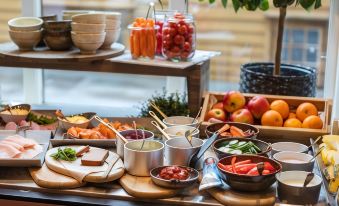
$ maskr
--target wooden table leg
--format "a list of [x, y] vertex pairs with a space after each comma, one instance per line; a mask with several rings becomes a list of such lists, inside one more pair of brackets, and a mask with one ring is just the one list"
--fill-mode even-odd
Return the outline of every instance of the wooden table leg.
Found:
[[194, 66], [190, 69], [188, 71], [187, 80], [188, 102], [191, 115], [194, 116], [196, 115], [202, 103], [202, 99], [205, 92], [208, 91], [209, 83], [209, 70], [210, 62], [209, 60], [198, 64]]

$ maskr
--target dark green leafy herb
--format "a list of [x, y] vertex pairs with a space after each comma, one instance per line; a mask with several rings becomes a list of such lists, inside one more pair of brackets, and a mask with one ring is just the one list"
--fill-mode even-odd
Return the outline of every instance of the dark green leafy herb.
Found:
[[27, 117], [27, 121], [32, 121], [40, 125], [46, 125], [54, 123], [57, 121], [57, 118], [53, 117], [51, 117], [43, 115], [37, 115], [33, 113], [30, 112]]
[[51, 154], [51, 158], [52, 156], [55, 160], [59, 160], [62, 159], [60, 160], [71, 161], [75, 161], [76, 159], [76, 151], [74, 149], [70, 148], [66, 148], [64, 149], [58, 148], [58, 152], [53, 154]]
[[150, 104], [150, 102], [154, 102], [167, 116], [184, 116], [189, 115], [189, 112], [187, 99], [185, 94], [183, 95], [178, 94], [180, 93], [174, 93], [168, 94], [164, 88], [162, 93], [163, 94], [161, 94], [157, 92], [149, 99], [141, 105], [139, 117], [149, 117], [149, 111], [153, 111], [158, 115], [156, 116], [161, 117], [161, 115], [154, 110]]

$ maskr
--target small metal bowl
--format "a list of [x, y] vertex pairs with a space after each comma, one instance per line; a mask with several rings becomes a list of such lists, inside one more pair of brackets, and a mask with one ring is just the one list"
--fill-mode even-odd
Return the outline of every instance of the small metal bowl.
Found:
[[1, 112], [8, 110], [8, 109], [3, 109], [5, 110], [0, 111], [0, 116], [3, 120], [6, 123], [11, 122], [20, 123], [21, 121], [26, 119], [31, 109], [31, 106], [28, 104], [21, 104], [17, 105], [9, 107], [9, 108], [9, 110], [14, 109], [19, 109], [26, 110], [27, 112], [27, 114], [23, 115], [4, 114]]
[[[205, 132], [208, 138], [212, 136], [212, 135], [226, 124], [231, 125], [229, 126], [234, 126], [244, 131], [250, 130], [255, 132], [253, 134], [245, 137], [246, 138], [250, 138], [254, 139], [258, 136], [259, 132], [259, 129], [256, 127], [252, 125], [244, 123], [234, 122], [227, 122], [223, 123], [217, 123], [211, 124], [208, 126], [206, 128]], [[220, 136], [219, 134], [219, 138], [224, 136]], [[243, 136], [242, 138], [244, 138]]]
[[[191, 186], [197, 181], [199, 176], [199, 172], [191, 167], [179, 166], [177, 167], [180, 167], [188, 170], [189, 174], [189, 178], [185, 180], [168, 180], [160, 178], [159, 175], [160, 171], [164, 168], [170, 166], [163, 166], [159, 167], [152, 169], [150, 173], [152, 181], [157, 185], [163, 187], [175, 189], [179, 188], [183, 188]], [[169, 165], [171, 166], [175, 166], [177, 165]]]
[[89, 120], [82, 123], [72, 123], [58, 117], [59, 125], [62, 129], [67, 130], [72, 127], [78, 127], [86, 129], [89, 125], [94, 115], [95, 117], [96, 113], [92, 112], [88, 112], [84, 113], [71, 115], [67, 115], [66, 117], [79, 116], [83, 116], [87, 118]]

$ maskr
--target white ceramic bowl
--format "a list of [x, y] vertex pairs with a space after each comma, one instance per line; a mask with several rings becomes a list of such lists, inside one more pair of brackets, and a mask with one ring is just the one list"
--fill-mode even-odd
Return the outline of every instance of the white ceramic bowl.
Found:
[[112, 44], [114, 44], [118, 39], [120, 35], [121, 29], [116, 29], [118, 30], [106, 30], [106, 34], [104, 42], [102, 46], [100, 47], [103, 49], [110, 49]]
[[276, 153], [284, 151], [290, 151], [294, 152], [307, 153], [308, 151], [307, 152], [308, 147], [306, 145], [298, 143], [292, 142], [279, 142], [272, 144], [272, 156]]
[[18, 46], [20, 50], [33, 50], [35, 46], [39, 43], [42, 38], [42, 30], [32, 31], [14, 31], [10, 30], [9, 33], [11, 40]]
[[105, 24], [106, 18], [105, 14], [95, 13], [90, 13], [86, 14], [80, 14], [72, 16], [72, 21], [77, 23], [92, 24]]
[[40, 30], [42, 26], [43, 22], [43, 20], [39, 18], [35, 17], [17, 17], [19, 18], [14, 18], [8, 21], [8, 25], [11, 31], [33, 31]]
[[273, 159], [279, 162], [282, 166], [282, 171], [287, 171], [296, 170], [312, 172], [314, 167], [314, 158], [310, 163], [310, 160], [314, 157], [310, 155], [304, 153], [285, 151], [287, 152], [279, 152], [273, 155]]
[[95, 33], [101, 33], [105, 32], [105, 30], [106, 24], [86, 24], [73, 22], [71, 23], [72, 31], [79, 34], [82, 33], [92, 34]]
[[106, 23], [104, 24], [106, 24], [106, 28], [104, 29], [108, 30], [112, 30], [119, 29], [121, 24], [121, 21], [119, 20], [114, 20], [106, 19]]
[[163, 123], [168, 127], [179, 125], [183, 125], [195, 127], [198, 125], [198, 120], [195, 120], [193, 123], [194, 118], [185, 116], [173, 116], [163, 119]]

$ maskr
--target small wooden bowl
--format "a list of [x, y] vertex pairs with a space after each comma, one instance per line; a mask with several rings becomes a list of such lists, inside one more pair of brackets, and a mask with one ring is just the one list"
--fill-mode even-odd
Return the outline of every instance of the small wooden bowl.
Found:
[[53, 31], [58, 32], [66, 32], [71, 30], [71, 22], [73, 22], [69, 20], [65, 20], [63, 21], [45, 21], [43, 25], [43, 27], [45, 30], [53, 32]]
[[105, 29], [106, 25], [104, 24], [86, 24], [73, 22], [71, 23], [72, 31], [78, 34], [88, 34], [101, 33], [105, 32]]
[[118, 30], [106, 30], [106, 34], [105, 39], [103, 45], [99, 48], [104, 49], [110, 49], [112, 44], [114, 44], [118, 39], [119, 38], [121, 29], [116, 29]]
[[33, 50], [35, 46], [39, 43], [42, 38], [42, 30], [32, 31], [14, 31], [10, 30], [9, 33], [11, 39], [19, 48], [19, 49], [24, 51], [29, 50]]
[[41, 29], [43, 22], [43, 20], [39, 18], [35, 17], [17, 17], [19, 18], [14, 18], [8, 21], [8, 25], [10, 29], [10, 30], [15, 31], [36, 31]]
[[105, 24], [106, 17], [105, 14], [95, 13], [91, 13], [87, 14], [80, 14], [72, 16], [72, 21], [77, 23], [94, 24]]
[[[224, 123], [217, 123], [211, 124], [208, 126], [206, 128], [205, 132], [207, 136], [208, 137], [212, 136], [212, 135], [226, 124], [231, 125], [229, 126], [234, 126], [244, 131], [250, 130], [255, 132], [252, 134], [254, 135], [246, 136], [246, 138], [250, 138], [254, 139], [258, 136], [259, 132], [259, 129], [256, 127], [252, 125], [244, 123], [234, 122], [226, 122]], [[221, 137], [223, 137], [219, 135], [219, 139]]]
[[59, 122], [59, 125], [62, 129], [67, 130], [72, 127], [78, 127], [86, 129], [89, 125], [94, 115], [96, 115], [96, 113], [92, 112], [88, 112], [86, 113], [71, 115], [70, 115], [66, 117], [79, 116], [83, 116], [87, 118], [89, 120], [82, 123], [72, 123], [61, 118], [57, 117]]

